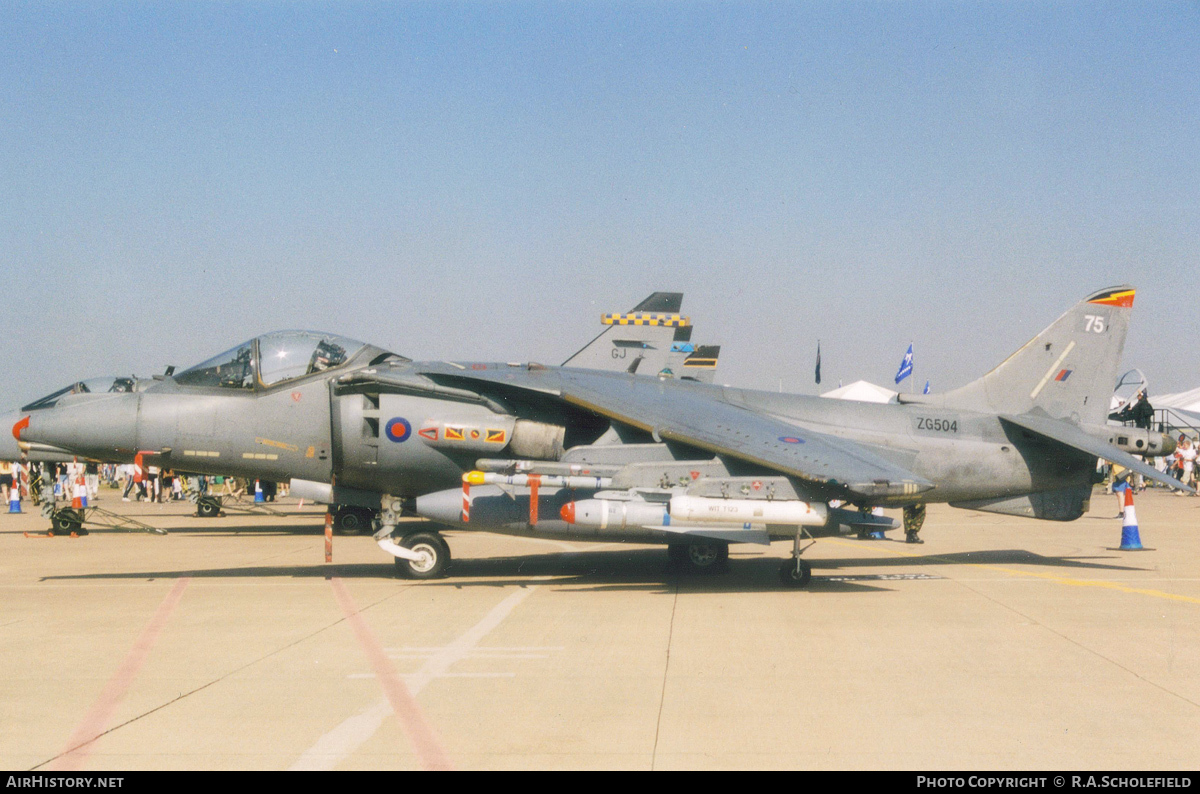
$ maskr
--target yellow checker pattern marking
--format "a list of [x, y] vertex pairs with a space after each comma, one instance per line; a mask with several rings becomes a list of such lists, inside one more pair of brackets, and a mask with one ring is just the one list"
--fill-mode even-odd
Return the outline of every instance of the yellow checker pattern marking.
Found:
[[677, 314], [655, 313], [626, 313], [606, 314], [602, 315], [602, 325], [619, 325], [681, 327], [690, 325], [690, 319]]

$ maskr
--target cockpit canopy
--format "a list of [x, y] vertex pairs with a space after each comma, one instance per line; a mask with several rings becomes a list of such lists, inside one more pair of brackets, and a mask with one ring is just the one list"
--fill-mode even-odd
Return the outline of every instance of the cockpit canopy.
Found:
[[126, 393], [135, 391], [137, 384], [137, 378], [131, 377], [98, 377], [74, 383], [21, 408], [23, 412], [52, 407], [58, 403], [61, 398], [71, 395], [90, 393]]
[[266, 387], [340, 366], [345, 363], [366, 346], [361, 342], [337, 335], [306, 331], [282, 331], [263, 335], [233, 348], [175, 376], [175, 381], [181, 385], [218, 387], [236, 389], [253, 389], [256, 385]]

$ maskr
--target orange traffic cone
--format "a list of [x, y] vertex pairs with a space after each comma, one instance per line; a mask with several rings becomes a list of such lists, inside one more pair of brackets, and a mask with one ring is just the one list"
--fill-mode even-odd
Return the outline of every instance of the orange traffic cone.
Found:
[[75, 483], [74, 493], [74, 497], [72, 501], [72, 507], [78, 509], [87, 508], [87, 490], [86, 483], [83, 476], [78, 476]]

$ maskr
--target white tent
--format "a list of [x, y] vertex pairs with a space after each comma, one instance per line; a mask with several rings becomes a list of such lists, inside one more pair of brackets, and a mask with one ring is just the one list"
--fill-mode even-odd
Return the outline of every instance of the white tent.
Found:
[[897, 392], [876, 385], [863, 380], [859, 380], [847, 385], [830, 391], [820, 395], [822, 397], [836, 399], [881, 403], [895, 402]]
[[1150, 398], [1151, 404], [1156, 408], [1172, 408], [1185, 410], [1193, 412], [1200, 412], [1200, 387], [1182, 393], [1168, 394], [1156, 397], [1152, 394]]

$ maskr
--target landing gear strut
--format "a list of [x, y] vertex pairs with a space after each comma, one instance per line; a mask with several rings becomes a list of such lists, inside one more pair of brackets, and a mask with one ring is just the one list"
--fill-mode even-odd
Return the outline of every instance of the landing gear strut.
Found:
[[905, 532], [906, 543], [913, 544], [920, 544], [925, 542], [919, 537], [919, 532], [922, 526], [926, 516], [926, 506], [924, 503], [904, 507], [903, 512], [903, 524]]
[[783, 562], [779, 571], [781, 582], [790, 587], [803, 588], [811, 581], [811, 566], [801, 556], [807, 546], [801, 548], [801, 531], [796, 534], [791, 558]]

